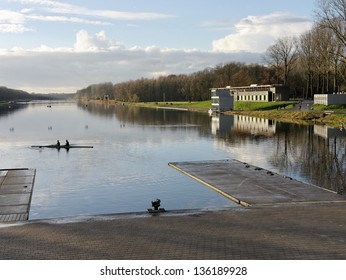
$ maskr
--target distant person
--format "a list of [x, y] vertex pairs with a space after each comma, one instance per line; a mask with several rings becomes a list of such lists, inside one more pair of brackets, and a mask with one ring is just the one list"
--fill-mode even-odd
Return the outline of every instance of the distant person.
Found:
[[59, 148], [60, 146], [60, 141], [58, 139], [56, 144]]
[[70, 146], [69, 141], [67, 139], [65, 145], [68, 146]]

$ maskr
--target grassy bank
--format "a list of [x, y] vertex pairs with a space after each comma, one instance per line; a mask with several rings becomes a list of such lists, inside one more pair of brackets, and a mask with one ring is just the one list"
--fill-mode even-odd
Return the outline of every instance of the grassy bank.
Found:
[[[238, 114], [275, 120], [279, 121], [303, 124], [320, 124], [335, 127], [339, 127], [342, 122], [346, 127], [346, 105], [337, 105], [332, 106], [316, 105], [313, 106], [313, 110], [308, 111], [288, 110], [293, 107], [296, 102], [292, 101], [287, 102], [235, 102], [234, 107], [234, 111], [225, 112], [225, 114]], [[148, 107], [155, 108], [160, 107], [165, 108], [182, 108], [190, 110], [206, 112], [211, 106], [211, 103], [208, 99], [207, 101], [185, 102], [155, 102], [125, 103], [126, 105]], [[106, 101], [109, 103], [117, 102], [113, 101]]]
[[307, 111], [293, 110], [286, 110], [294, 107], [295, 102], [268, 102], [264, 103], [258, 102], [235, 102], [235, 112], [227, 112], [230, 114], [238, 114], [263, 118], [286, 122], [301, 124], [317, 124], [326, 125], [339, 128], [342, 123], [346, 126], [346, 114], [344, 113], [346, 110], [346, 105], [333, 105], [329, 106], [321, 105], [314, 105], [311, 110]]
[[[156, 107], [163, 108], [172, 108], [185, 109], [197, 111], [206, 111], [211, 107], [211, 103], [208, 99], [208, 101], [187, 102], [183, 101], [177, 102], [125, 102], [124, 104], [128, 105], [129, 106], [137, 106], [153, 108], [158, 108]], [[111, 102], [115, 102], [113, 101], [108, 101]], [[122, 102], [117, 102], [120, 103], [124, 103]]]
[[341, 123], [344, 123], [344, 127], [346, 124], [346, 114], [339, 114], [335, 113], [331, 114], [326, 114], [322, 112], [306, 111], [286, 111], [282, 110], [276, 111], [243, 111], [227, 112], [227, 114], [237, 114], [244, 115], [269, 119], [286, 122], [301, 124], [317, 124], [326, 125], [334, 127], [339, 127]]
[[293, 108], [294, 104], [298, 103], [293, 101], [283, 102], [251, 102], [237, 101], [235, 102], [234, 103], [234, 110], [247, 111], [265, 111], [269, 110], [286, 109]]

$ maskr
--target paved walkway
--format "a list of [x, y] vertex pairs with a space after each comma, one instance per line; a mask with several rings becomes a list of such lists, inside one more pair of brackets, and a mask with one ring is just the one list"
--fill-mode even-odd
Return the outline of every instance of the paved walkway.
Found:
[[261, 259], [295, 259], [299, 260], [308, 259], [346, 259], [346, 203], [326, 203], [319, 204], [271, 207], [255, 207], [231, 209], [223, 211], [193, 212], [183, 214], [162, 214], [158, 216], [152, 216], [148, 214], [128, 216], [124, 215], [93, 217], [84, 220], [65, 223], [61, 220], [21, 222], [19, 226], [0, 226], [0, 259], [33, 259], [37, 260], [48, 259], [124, 259], [128, 260], [143, 259], [176, 259], [180, 260], [189, 259]]

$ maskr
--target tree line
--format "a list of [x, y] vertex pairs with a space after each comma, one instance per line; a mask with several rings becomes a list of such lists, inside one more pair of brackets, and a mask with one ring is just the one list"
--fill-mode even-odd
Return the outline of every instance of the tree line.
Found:
[[345, 78], [346, 70], [346, 4], [344, 0], [318, 0], [315, 12], [316, 21], [312, 29], [297, 37], [288, 37], [280, 38], [271, 46], [267, 50], [265, 58], [269, 66], [274, 69], [276, 81], [288, 85], [296, 92], [304, 98], [313, 98], [313, 95], [321, 93], [328, 94], [340, 92], [346, 90], [346, 82]]
[[141, 102], [178, 101], [196, 101], [209, 99], [209, 88], [231, 86], [244, 86], [252, 84], [282, 84], [290, 87], [291, 98], [297, 98], [312, 99], [314, 94], [323, 93], [336, 93], [346, 90], [346, 0], [318, 0], [316, 4], [315, 15], [316, 20], [312, 29], [299, 36], [279, 38], [273, 45], [269, 46], [263, 57], [264, 65], [254, 64], [249, 65], [232, 62], [210, 68], [188, 75], [181, 74], [149, 79], [142, 78], [137, 80], [128, 81], [115, 84], [106, 83], [91, 85], [84, 89], [77, 91], [77, 98], [98, 99], [108, 98], [123, 101]]
[[19, 101], [43, 100], [59, 100], [72, 99], [74, 96], [74, 94], [31, 94], [25, 91], [21, 90], [8, 88], [4, 86], [0, 86], [0, 102]]
[[0, 88], [0, 101], [6, 101], [25, 100], [29, 100], [30, 98], [30, 94], [24, 91], [20, 90], [12, 89], [2, 86]]
[[114, 85], [110, 82], [90, 85], [87, 88], [76, 91], [76, 95], [78, 99], [112, 99], [121, 101], [140, 102], [151, 102], [188, 101], [200, 101], [210, 99], [209, 88], [216, 87], [223, 87], [227, 85], [237, 86], [248, 85], [255, 81], [258, 83], [265, 84], [274, 82], [271, 68], [255, 64], [251, 65], [247, 65], [240, 63], [229, 63], [224, 65], [219, 65], [214, 68], [209, 68], [189, 75], [185, 74], [164, 76], [157, 78], [146, 78], [118, 83]]

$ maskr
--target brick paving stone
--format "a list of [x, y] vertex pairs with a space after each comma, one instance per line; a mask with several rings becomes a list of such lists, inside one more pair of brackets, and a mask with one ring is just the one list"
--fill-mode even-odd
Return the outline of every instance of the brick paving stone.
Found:
[[124, 259], [128, 260], [145, 259], [161, 260], [174, 259], [180, 260], [185, 259], [256, 259], [327, 259], [346, 259], [346, 203], [330, 203], [329, 204], [270, 207], [260, 207], [193, 213], [182, 215], [139, 216], [133, 215], [133, 217], [118, 215], [103, 217], [94, 217], [84, 220], [66, 223], [62, 220], [58, 222], [51, 220], [22, 222], [14, 226], [0, 226], [0, 259], [32, 259], [36, 260], [77, 259]]

